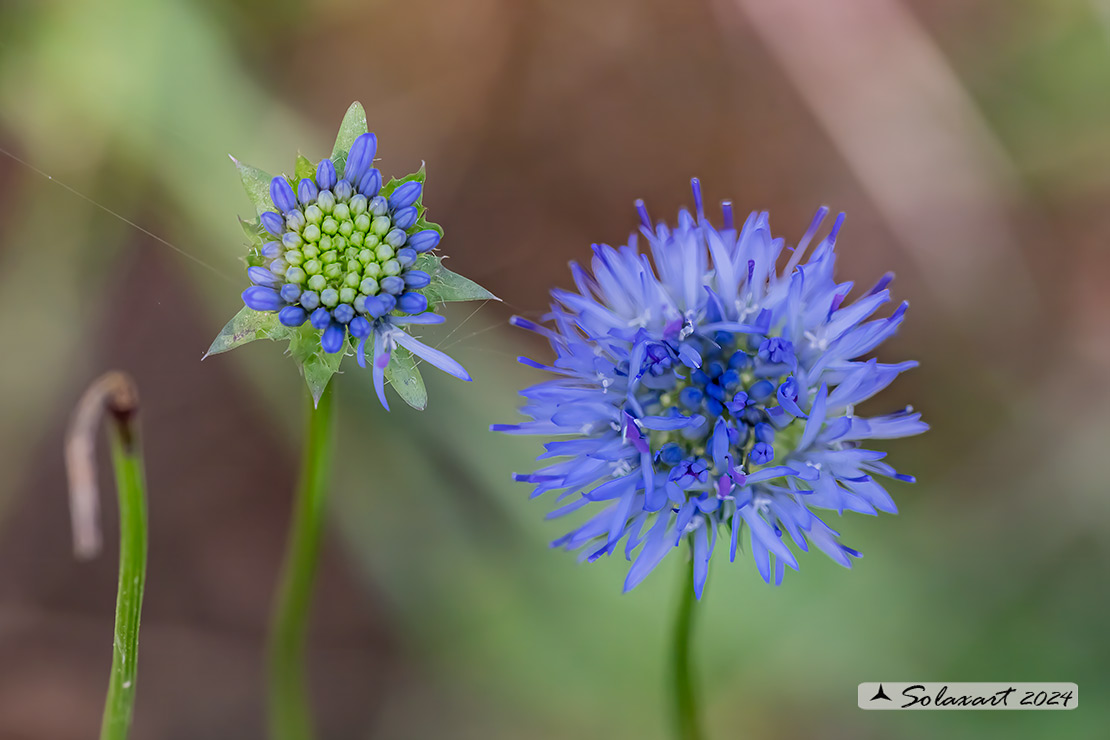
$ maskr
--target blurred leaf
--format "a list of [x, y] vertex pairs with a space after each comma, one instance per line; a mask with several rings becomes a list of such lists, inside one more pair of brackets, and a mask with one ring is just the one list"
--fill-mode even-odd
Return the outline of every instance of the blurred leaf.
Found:
[[412, 407], [418, 410], [425, 410], [427, 403], [427, 394], [424, 382], [411, 353], [403, 347], [396, 347], [392, 353], [390, 362], [385, 371], [386, 378], [404, 401]]
[[356, 101], [347, 110], [339, 129], [331, 157], [335, 165], [338, 174], [341, 178], [348, 153], [355, 140], [360, 136], [368, 132], [367, 120], [365, 110], [360, 102]]
[[294, 186], [294, 190], [296, 193], [296, 185], [302, 179], [307, 179], [314, 180], [316, 169], [313, 163], [306, 157], [300, 153], [298, 154], [295, 166], [294, 177], [295, 181]]
[[245, 164], [232, 157], [232, 160], [235, 164], [239, 172], [243, 186], [259, 217], [264, 212], [275, 210], [270, 195], [270, 186], [273, 176], [260, 169]]
[[223, 328], [214, 340], [206, 353], [205, 357], [226, 352], [251, 342], [261, 339], [272, 339], [274, 330], [278, 328], [283, 328], [278, 321], [276, 313], [268, 312], [259, 312], [244, 306]]
[[431, 278], [430, 284], [419, 291], [427, 297], [430, 303], [441, 302], [439, 303], [481, 300], [501, 300], [496, 296], [475, 282], [444, 267], [440, 257], [426, 253], [418, 257], [415, 267], [428, 273]]

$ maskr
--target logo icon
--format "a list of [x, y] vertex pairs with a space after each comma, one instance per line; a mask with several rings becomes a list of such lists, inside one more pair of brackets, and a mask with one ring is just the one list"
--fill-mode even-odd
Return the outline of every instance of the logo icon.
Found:
[[885, 694], [882, 683], [880, 683], [877, 693], [871, 698], [871, 701], [882, 699], [888, 701], [892, 701], [890, 697]]

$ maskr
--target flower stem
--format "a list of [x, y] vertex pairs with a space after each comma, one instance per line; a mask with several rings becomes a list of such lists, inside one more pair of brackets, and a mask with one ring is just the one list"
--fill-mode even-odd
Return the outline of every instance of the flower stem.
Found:
[[133, 428], [124, 421], [112, 427], [111, 441], [112, 455], [118, 490], [120, 529], [119, 577], [118, 582], [112, 665], [100, 736], [101, 740], [123, 740], [127, 737], [133, 711], [136, 688], [138, 642], [141, 610], [145, 581], [147, 546], [147, 517], [143, 460]]
[[703, 736], [699, 720], [691, 663], [691, 648], [694, 613], [697, 600], [695, 594], [693, 569], [692, 565], [687, 567], [678, 604], [678, 610], [674, 624], [671, 674], [673, 682], [676, 737], [680, 740], [701, 740]]
[[147, 540], [146, 486], [138, 423], [139, 397], [133, 378], [124, 373], [113, 370], [94, 381], [80, 399], [66, 434], [65, 455], [68, 478], [75, 553], [80, 560], [95, 557], [101, 549], [101, 536], [98, 520], [99, 505], [94, 442], [101, 419], [107, 421], [117, 490], [120, 528], [119, 570], [112, 661], [100, 735], [101, 740], [126, 740], [129, 731], [136, 694], [138, 639], [146, 570]]
[[271, 737], [277, 740], [307, 740], [313, 737], [305, 664], [305, 645], [322, 530], [325, 497], [332, 446], [333, 393], [330, 384], [322, 394], [318, 406], [309, 408], [301, 471], [281, 579], [273, 613], [269, 643], [269, 723]]

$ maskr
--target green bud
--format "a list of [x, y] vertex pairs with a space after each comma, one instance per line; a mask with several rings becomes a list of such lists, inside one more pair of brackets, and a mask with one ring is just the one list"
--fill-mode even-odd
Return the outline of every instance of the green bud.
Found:
[[305, 218], [308, 223], [311, 224], [317, 225], [321, 223], [324, 217], [324, 213], [318, 205], [312, 204], [305, 209]]
[[287, 263], [283, 259], [279, 258], [273, 261], [270, 265], [270, 269], [276, 276], [284, 273], [288, 267]]
[[361, 273], [362, 266], [357, 259], [348, 259], [346, 263], [346, 267], [348, 272]]
[[387, 244], [383, 243], [378, 245], [376, 252], [376, 257], [379, 262], [384, 262], [393, 258], [395, 253], [393, 247]]
[[347, 237], [349, 243], [356, 246], [362, 246], [364, 241], [364, 234], [358, 231], [354, 231]]
[[373, 252], [369, 249], [365, 249], [360, 250], [358, 254], [358, 260], [362, 265], [366, 265], [373, 260]]
[[358, 259], [359, 249], [352, 247], [348, 247], [343, 254], [349, 262]]
[[381, 266], [375, 262], [369, 262], [363, 270], [364, 276], [371, 278], [378, 278], [381, 274]]
[[339, 223], [339, 233], [346, 237], [350, 237], [354, 232], [354, 224], [349, 220], [345, 220]]
[[332, 248], [336, 250], [341, 252], [347, 249], [348, 243], [346, 239], [343, 236], [337, 235], [332, 238]]
[[371, 277], [367, 277], [361, 281], [359, 288], [361, 292], [366, 295], [375, 295], [379, 290], [379, 285], [378, 281]]
[[359, 232], [365, 233], [370, 229], [371, 219], [366, 213], [360, 213], [354, 220], [354, 228]]
[[320, 261], [316, 259], [311, 259], [304, 263], [302, 267], [309, 275], [319, 275], [322, 269], [322, 265]]
[[327, 214], [332, 212], [336, 204], [336, 200], [334, 195], [330, 190], [325, 190], [320, 192], [317, 198], [317, 204], [322, 211]]
[[327, 281], [324, 276], [317, 274], [308, 278], [308, 285], [311, 290], [318, 292], [322, 291], [327, 285]]
[[284, 253], [283, 257], [288, 264], [293, 265], [300, 265], [304, 260], [303, 254], [297, 250], [290, 250]]
[[400, 275], [402, 268], [398, 261], [391, 259], [384, 263], [381, 270], [387, 275], [392, 276]]
[[340, 301], [343, 303], [349, 304], [353, 302], [357, 296], [357, 291], [351, 287], [345, 287], [339, 290]]
[[313, 259], [319, 256], [320, 251], [317, 246], [311, 244], [306, 246], [301, 250], [306, 259]]
[[350, 212], [355, 216], [361, 215], [366, 212], [368, 200], [363, 194], [357, 194], [350, 200], [349, 205]]
[[339, 302], [339, 293], [333, 288], [328, 288], [321, 291], [320, 296], [320, 300], [323, 305], [329, 308], [334, 308]]
[[350, 219], [350, 211], [348, 205], [344, 203], [338, 203], [333, 210], [332, 215], [337, 221], [341, 222]]
[[323, 253], [320, 259], [326, 264], [330, 264], [336, 262], [338, 259], [338, 253], [334, 250], [330, 250]]
[[344, 283], [351, 288], [357, 288], [362, 279], [360, 272], [348, 272], [344, 278]]
[[321, 252], [325, 252], [332, 249], [332, 238], [328, 236], [322, 236], [318, 243]]
[[287, 269], [285, 273], [285, 280], [290, 283], [302, 284], [309, 278], [302, 268], [294, 266]]
[[373, 249], [377, 247], [380, 242], [380, 238], [372, 234], [368, 234], [364, 239], [364, 246]]
[[388, 216], [379, 216], [374, 218], [371, 224], [371, 232], [380, 237], [384, 236], [391, 229], [391, 221]]
[[338, 222], [330, 216], [324, 220], [321, 226], [321, 229], [325, 234], [332, 235], [336, 234], [338, 230]]
[[337, 263], [326, 264], [322, 273], [327, 277], [329, 281], [337, 281], [343, 274], [343, 266]]
[[305, 241], [312, 243], [317, 242], [321, 237], [320, 229], [318, 225], [311, 223], [304, 228], [303, 237]]

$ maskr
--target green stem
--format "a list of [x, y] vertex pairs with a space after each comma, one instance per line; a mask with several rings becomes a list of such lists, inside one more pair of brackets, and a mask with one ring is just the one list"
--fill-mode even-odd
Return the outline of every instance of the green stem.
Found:
[[325, 497], [332, 446], [332, 390], [330, 384], [325, 390], [317, 407], [309, 409], [307, 433], [304, 443], [301, 472], [281, 580], [274, 609], [269, 645], [269, 722], [271, 737], [277, 740], [307, 740], [313, 737], [305, 664], [305, 645], [322, 530]]
[[145, 581], [147, 545], [147, 521], [144, 467], [133, 413], [113, 413], [111, 440], [112, 456], [118, 490], [120, 529], [119, 573], [112, 663], [109, 686], [101, 727], [100, 740], [126, 740], [132, 716], [136, 689], [137, 657], [141, 607]]
[[694, 587], [693, 564], [687, 567], [678, 604], [678, 611], [674, 624], [671, 674], [673, 682], [676, 737], [680, 740], [699, 740], [703, 737], [699, 720], [694, 682], [692, 676], [691, 655], [692, 630], [695, 607], [697, 602]]

